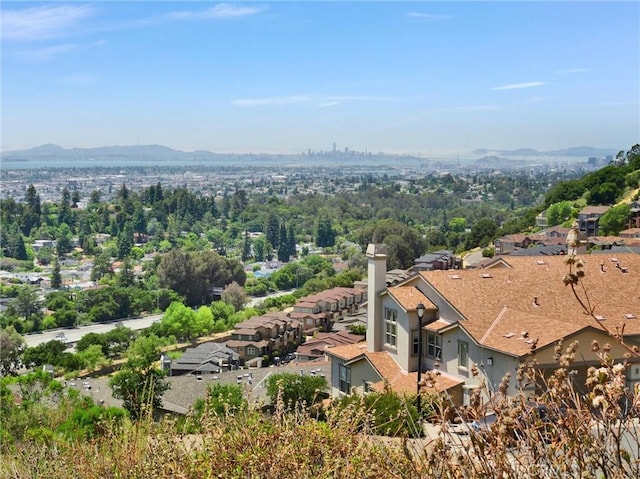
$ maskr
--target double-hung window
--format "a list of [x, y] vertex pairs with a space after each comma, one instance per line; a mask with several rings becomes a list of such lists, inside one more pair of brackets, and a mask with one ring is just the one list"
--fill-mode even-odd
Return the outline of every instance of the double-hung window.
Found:
[[427, 335], [427, 357], [434, 359], [438, 359], [438, 360], [442, 358], [442, 336], [434, 333], [428, 332]]
[[385, 335], [385, 344], [395, 347], [397, 342], [397, 310], [389, 308], [385, 308], [384, 311]]
[[469, 346], [468, 342], [462, 341], [458, 341], [458, 367], [468, 369], [469, 350]]
[[348, 394], [350, 393], [351, 385], [350, 371], [350, 367], [340, 364], [339, 367], [339, 388], [341, 392]]

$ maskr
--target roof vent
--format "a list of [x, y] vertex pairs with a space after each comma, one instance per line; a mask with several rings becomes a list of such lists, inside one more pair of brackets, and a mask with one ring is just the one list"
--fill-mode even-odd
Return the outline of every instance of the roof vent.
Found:
[[624, 314], [625, 319], [636, 319], [636, 316], [634, 314], [630, 313], [625, 313], [627, 314]]
[[494, 277], [490, 274], [486, 273], [484, 273], [480, 274], [480, 277], [483, 278], [490, 278]]
[[521, 333], [521, 337], [526, 339], [527, 338], [529, 337], [529, 333], [526, 331], [522, 331]]
[[536, 263], [538, 265], [544, 265], [547, 263], [543, 260], [537, 260]]
[[456, 279], [461, 279], [463, 278], [459, 275], [455, 274], [451, 275], [449, 275], [449, 278], [451, 279], [458, 280]]
[[516, 335], [515, 334], [515, 333], [510, 332], [505, 334], [502, 336], [506, 338], [510, 338]]
[[596, 315], [595, 318], [598, 321], [604, 321], [606, 318], [604, 316], [600, 315]]
[[611, 262], [618, 263], [619, 261], [619, 259], [615, 257], [611, 257], [610, 260]]
[[541, 306], [540, 305], [538, 301], [538, 297], [536, 296], [534, 296], [533, 301], [533, 306], [537, 307]]

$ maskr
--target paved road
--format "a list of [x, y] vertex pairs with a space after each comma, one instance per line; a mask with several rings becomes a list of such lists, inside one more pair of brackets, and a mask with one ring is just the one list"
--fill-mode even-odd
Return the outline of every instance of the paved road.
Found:
[[[52, 330], [48, 330], [43, 332], [25, 335], [25, 339], [28, 347], [33, 347], [50, 341], [56, 339], [56, 335], [63, 333], [69, 343], [76, 343], [85, 335], [89, 333], [105, 333], [117, 327], [117, 322], [110, 323], [99, 323], [73, 328], [65, 328]], [[160, 314], [147, 316], [142, 318], [128, 319], [121, 320], [123, 325], [133, 330], [139, 330], [147, 328], [155, 321], [159, 320], [163, 316]]]
[[[28, 347], [32, 347], [54, 340], [59, 333], [64, 333], [68, 343], [77, 343], [85, 334], [92, 333], [105, 333], [118, 326], [115, 321], [110, 323], [97, 323], [70, 329], [62, 328], [36, 333], [26, 335], [25, 338]], [[153, 322], [161, 319], [163, 315], [161, 313], [140, 318], [120, 320], [125, 326], [133, 330], [140, 330], [150, 327]], [[277, 297], [290, 294], [294, 291], [281, 291], [257, 298], [253, 298], [247, 303], [247, 307], [255, 306], [270, 297]]]

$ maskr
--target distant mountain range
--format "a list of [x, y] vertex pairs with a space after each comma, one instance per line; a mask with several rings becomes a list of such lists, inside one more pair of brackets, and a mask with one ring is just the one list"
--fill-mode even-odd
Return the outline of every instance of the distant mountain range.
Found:
[[91, 161], [103, 161], [129, 159], [135, 160], [172, 161], [184, 161], [196, 159], [205, 160], [213, 160], [230, 156], [203, 151], [187, 152], [176, 150], [160, 145], [114, 146], [91, 148], [76, 148], [66, 149], [54, 144], [47, 144], [29, 149], [1, 152], [2, 161], [48, 160]]
[[[120, 159], [127, 157], [140, 160], [149, 159], [164, 161], [169, 160], [186, 160], [199, 159], [212, 160], [237, 156], [247, 156], [242, 154], [223, 154], [200, 150], [201, 151], [188, 152], [177, 150], [161, 145], [111, 146], [92, 148], [75, 148], [67, 149], [54, 144], [46, 144], [37, 147], [21, 150], [5, 151], [0, 154], [3, 160], [20, 159], [42, 159], [46, 158], [57, 159], [79, 160]], [[522, 148], [511, 150], [488, 149], [484, 148], [473, 150], [473, 155], [486, 156], [492, 155], [513, 156], [554, 156], [581, 157], [615, 155], [618, 151], [614, 149], [598, 148], [586, 146], [580, 146], [559, 150], [541, 151], [531, 148]], [[288, 156], [286, 155], [263, 155], [267, 156]], [[264, 156], [258, 154], [248, 156]]]
[[476, 155], [486, 155], [497, 154], [509, 156], [542, 156], [565, 157], [603, 157], [609, 155], [616, 155], [619, 150], [602, 148], [597, 148], [586, 146], [579, 146], [565, 149], [548, 151], [540, 151], [530, 148], [523, 148], [512, 150], [501, 150], [479, 149], [474, 150], [472, 153]]

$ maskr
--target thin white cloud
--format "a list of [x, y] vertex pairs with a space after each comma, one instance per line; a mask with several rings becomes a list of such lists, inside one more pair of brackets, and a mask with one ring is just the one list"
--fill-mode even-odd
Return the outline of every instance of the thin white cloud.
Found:
[[167, 15], [167, 18], [174, 20], [201, 20], [220, 19], [244, 17], [257, 14], [262, 12], [266, 9], [263, 7], [251, 7], [247, 6], [243, 7], [222, 3], [202, 11], [179, 11], [173, 12]]
[[581, 67], [579, 68], [572, 68], [556, 70], [556, 72], [554, 73], [561, 74], [566, 74], [581, 73], [590, 71], [590, 69]]
[[530, 104], [540, 103], [546, 101], [547, 99], [547, 97], [533, 97], [526, 100], [525, 103]]
[[409, 12], [408, 15], [410, 18], [414, 18], [419, 19], [424, 21], [428, 21], [432, 22], [445, 20], [453, 18], [453, 15], [434, 14], [415, 12]]
[[494, 90], [505, 90], [520, 89], [536, 87], [541, 86], [545, 84], [545, 82], [527, 82], [523, 83], [509, 84], [491, 88]]
[[325, 108], [335, 106], [341, 104], [341, 102], [337, 101], [327, 101], [325, 102], [320, 103], [316, 106], [319, 108]]
[[34, 41], [57, 38], [67, 35], [79, 24], [95, 14], [97, 9], [90, 5], [61, 5], [59, 6], [42, 6], [16, 10], [3, 10], [2, 15], [2, 38], [6, 40], [27, 41]]

